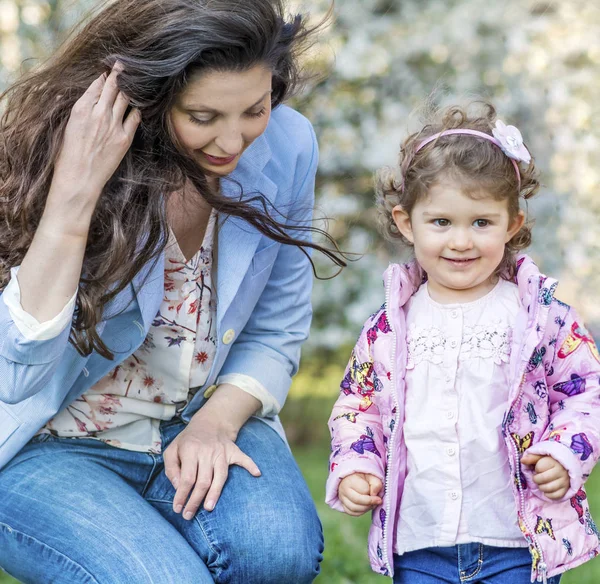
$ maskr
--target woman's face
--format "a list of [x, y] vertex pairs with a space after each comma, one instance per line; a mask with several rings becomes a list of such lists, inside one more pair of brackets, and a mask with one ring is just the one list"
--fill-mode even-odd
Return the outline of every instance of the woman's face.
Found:
[[236, 167], [242, 154], [251, 143], [264, 132], [269, 120], [271, 110], [272, 72], [260, 64], [242, 72], [232, 72], [210, 71], [192, 78], [179, 96], [171, 112], [172, 126], [181, 145], [192, 154], [209, 176], [224, 176], [232, 172]]

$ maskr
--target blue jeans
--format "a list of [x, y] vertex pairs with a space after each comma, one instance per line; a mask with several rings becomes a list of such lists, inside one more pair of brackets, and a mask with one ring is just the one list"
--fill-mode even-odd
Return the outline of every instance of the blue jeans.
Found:
[[[400, 556], [394, 555], [394, 584], [530, 584], [532, 559], [527, 548], [511, 548], [493, 547], [477, 543], [470, 543], [447, 547], [436, 547], [413, 551]], [[560, 576], [548, 578], [548, 584], [559, 584]]]
[[[275, 431], [259, 420], [250, 419], [240, 432], [236, 443], [261, 469], [262, 477], [256, 478], [240, 467], [231, 466], [229, 477], [215, 508], [211, 513], [201, 509], [193, 520], [187, 521], [172, 511], [174, 489], [165, 475], [162, 456], [119, 449], [91, 439], [57, 438], [45, 435], [33, 439], [0, 473], [0, 567], [24, 583], [170, 584], [240, 583], [249, 584], [295, 584], [312, 582], [318, 574], [323, 548], [322, 529], [308, 489], [288, 448]], [[165, 448], [184, 427], [181, 421], [162, 422], [161, 431]]]

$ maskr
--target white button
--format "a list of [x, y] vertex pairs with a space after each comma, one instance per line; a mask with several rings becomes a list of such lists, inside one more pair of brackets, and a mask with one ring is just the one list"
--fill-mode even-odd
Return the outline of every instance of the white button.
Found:
[[457, 344], [457, 340], [456, 339], [452, 339], [450, 342], [450, 346], [453, 348], [456, 348]]
[[211, 385], [206, 389], [204, 393], [204, 397], [207, 399], [211, 397], [217, 388], [217, 385]]
[[229, 344], [234, 340], [235, 336], [235, 332], [233, 329], [229, 329], [224, 333], [223, 338], [223, 343], [227, 345]]
[[453, 500], [457, 500], [459, 498], [459, 494], [456, 492], [452, 492], [450, 495], [451, 499]]
[[451, 313], [451, 317], [453, 318], [457, 318], [458, 316], [458, 311], [456, 310], [452, 310]]
[[448, 411], [446, 414], [446, 416], [448, 419], [452, 419], [454, 417], [454, 413], [452, 411]]
[[448, 447], [446, 450], [447, 455], [450, 456], [454, 456], [456, 452], [455, 448], [453, 447]]

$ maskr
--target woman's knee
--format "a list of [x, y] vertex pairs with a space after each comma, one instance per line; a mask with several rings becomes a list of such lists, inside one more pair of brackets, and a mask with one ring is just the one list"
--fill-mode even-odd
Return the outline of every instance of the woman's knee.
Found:
[[224, 563], [226, 567], [216, 581], [220, 583], [234, 584], [240, 582], [247, 584], [309, 584], [318, 576], [323, 549], [323, 537], [321, 525], [315, 510], [303, 510], [302, 514], [288, 511], [280, 513], [279, 518], [273, 520], [270, 524], [257, 522], [254, 529], [241, 533], [222, 550], [228, 557]]

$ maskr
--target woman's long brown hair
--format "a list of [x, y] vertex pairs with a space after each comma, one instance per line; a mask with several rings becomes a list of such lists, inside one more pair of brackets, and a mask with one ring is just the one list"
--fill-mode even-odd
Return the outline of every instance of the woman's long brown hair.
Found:
[[119, 87], [141, 111], [143, 119], [132, 146], [101, 195], [91, 223], [70, 340], [80, 353], [87, 356], [94, 350], [110, 360], [113, 356], [96, 331], [107, 304], [130, 283], [143, 266], [158, 259], [168, 240], [164, 198], [189, 183], [213, 207], [226, 216], [239, 217], [276, 242], [300, 247], [308, 256], [307, 247], [319, 250], [340, 266], [346, 265], [341, 253], [302, 239], [302, 232], [310, 231], [323, 234], [338, 249], [326, 233], [310, 225], [286, 225], [286, 218], [259, 193], [245, 193], [232, 200], [208, 188], [205, 175], [195, 162], [177, 147], [170, 128], [169, 112], [189, 77], [209, 70], [244, 71], [258, 64], [266, 65], [273, 73], [272, 107], [281, 103], [301, 82], [297, 57], [312, 39], [315, 29], [310, 29], [301, 15], [287, 20], [282, 0], [119, 0], [103, 5], [44, 65], [21, 79], [0, 97], [6, 107], [0, 123], [0, 289], [7, 285], [11, 266], [19, 265], [28, 250], [43, 212], [64, 132], [72, 107], [94, 80], [119, 60], [125, 68], [119, 77]]

